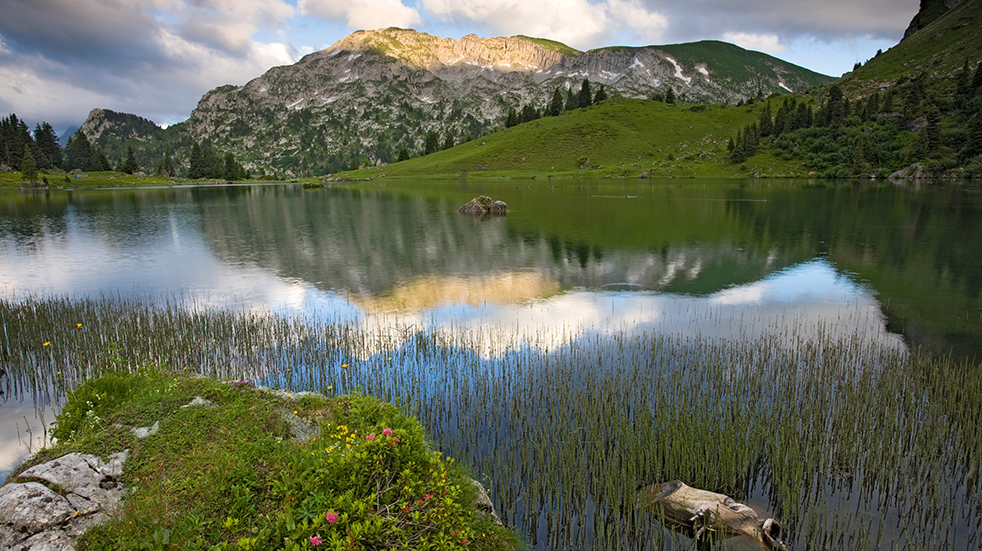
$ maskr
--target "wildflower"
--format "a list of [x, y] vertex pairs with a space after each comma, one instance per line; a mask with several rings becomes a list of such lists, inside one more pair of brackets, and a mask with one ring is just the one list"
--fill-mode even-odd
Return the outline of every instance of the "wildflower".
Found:
[[50, 344], [50, 342], [44, 342], [43, 345], [45, 347], [49, 346]]
[[321, 544], [322, 542], [321, 538], [319, 534], [309, 538], [310, 544], [315, 547]]
[[330, 512], [326, 514], [326, 519], [329, 524], [333, 524], [337, 522], [338, 518], [338, 514], [333, 512]]
[[77, 328], [81, 328], [82, 327], [82, 323], [77, 323]]
[[342, 368], [347, 368], [348, 366], [348, 364], [342, 364]]
[[331, 386], [329, 386], [328, 385], [327, 390], [332, 390], [333, 388], [332, 384]]
[[366, 435], [366, 440], [371, 441], [375, 441], [376, 439], [375, 435], [372, 433], [367, 436]]
[[393, 359], [390, 357], [388, 357], [387, 360], [390, 361]]
[[392, 436], [393, 434], [393, 432], [391, 428], [385, 428], [384, 430], [383, 428], [382, 435], [385, 436]]
[[295, 416], [298, 412], [298, 410], [294, 410], [293, 413]]
[[424, 494], [425, 499], [429, 500], [430, 499], [432, 498], [432, 494]]

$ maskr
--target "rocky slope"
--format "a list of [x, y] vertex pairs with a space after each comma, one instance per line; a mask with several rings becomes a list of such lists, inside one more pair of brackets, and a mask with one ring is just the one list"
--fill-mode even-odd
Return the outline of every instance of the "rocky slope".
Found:
[[[584, 79], [590, 80], [595, 91], [602, 84], [610, 95], [647, 98], [670, 89], [684, 102], [736, 103], [760, 94], [795, 91], [829, 82], [833, 79], [766, 55], [716, 41], [634, 48], [616, 47], [580, 52], [557, 42], [520, 36], [485, 38], [469, 35], [457, 41], [399, 28], [354, 32], [327, 49], [307, 55], [294, 65], [276, 67], [241, 87], [225, 86], [207, 92], [186, 122], [174, 126], [169, 139], [187, 145], [190, 140], [209, 143], [221, 150], [231, 151], [249, 167], [269, 169], [292, 175], [325, 173], [349, 167], [352, 158], [375, 163], [393, 161], [402, 147], [419, 153], [427, 132], [438, 132], [442, 144], [450, 133], [458, 143], [467, 136], [476, 137], [503, 125], [507, 111], [529, 105], [543, 110], [558, 87], [563, 95], [579, 90]], [[95, 139], [106, 134], [105, 112], [96, 109], [84, 128]], [[112, 131], [98, 143], [113, 150]], [[175, 147], [174, 156], [180, 161], [182, 153]]]

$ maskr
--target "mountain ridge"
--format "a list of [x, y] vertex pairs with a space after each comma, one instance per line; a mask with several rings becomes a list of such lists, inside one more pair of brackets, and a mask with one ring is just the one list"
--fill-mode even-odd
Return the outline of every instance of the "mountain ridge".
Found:
[[389, 28], [351, 33], [328, 48], [306, 55], [294, 64], [272, 68], [241, 86], [224, 85], [206, 93], [186, 121], [149, 135], [132, 133], [136, 122], [126, 125], [131, 133], [117, 132], [101, 118], [106, 111], [94, 110], [85, 125], [87, 135], [112, 156], [123, 154], [126, 140], [137, 139], [147, 155], [161, 156], [169, 149], [178, 163], [184, 163], [191, 143], [198, 142], [234, 153], [249, 168], [271, 170], [292, 176], [328, 173], [347, 168], [354, 158], [373, 164], [393, 162], [401, 149], [419, 153], [428, 132], [455, 140], [484, 135], [502, 126], [509, 111], [527, 106], [542, 112], [557, 89], [566, 97], [576, 92], [585, 79], [614, 97], [647, 98], [662, 96], [670, 89], [682, 102], [739, 103], [758, 96], [802, 90], [835, 80], [765, 54], [715, 40], [660, 46], [625, 47], [615, 46], [581, 52], [556, 41], [524, 36], [482, 38], [472, 34], [455, 41], [407, 29]]

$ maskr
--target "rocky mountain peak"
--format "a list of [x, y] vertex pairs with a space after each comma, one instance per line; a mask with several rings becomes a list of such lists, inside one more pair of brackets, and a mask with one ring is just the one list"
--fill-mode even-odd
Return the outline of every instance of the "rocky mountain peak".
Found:
[[483, 38], [473, 34], [467, 35], [458, 40], [438, 37], [408, 29], [388, 28], [372, 31], [358, 31], [340, 40], [325, 51], [329, 53], [345, 51], [368, 51], [395, 59], [414, 66], [438, 73], [443, 69], [461, 66], [473, 66], [501, 71], [515, 71], [530, 72], [547, 71], [564, 63], [568, 55], [577, 56], [581, 53], [561, 43], [521, 36]]

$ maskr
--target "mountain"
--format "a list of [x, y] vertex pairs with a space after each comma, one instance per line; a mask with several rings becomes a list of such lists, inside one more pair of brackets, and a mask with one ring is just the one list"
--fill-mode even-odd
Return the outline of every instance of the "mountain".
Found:
[[[553, 41], [522, 36], [486, 38], [471, 35], [455, 40], [404, 29], [391, 28], [353, 33], [324, 50], [309, 54], [293, 65], [275, 67], [243, 86], [223, 86], [206, 93], [188, 120], [164, 131], [151, 129], [137, 120], [110, 120], [109, 111], [95, 110], [86, 123], [86, 133], [114, 159], [124, 152], [126, 140], [139, 140], [145, 155], [161, 156], [166, 148], [186, 167], [189, 146], [193, 140], [234, 154], [245, 166], [293, 175], [321, 174], [346, 169], [354, 158], [374, 164], [393, 162], [401, 149], [420, 153], [428, 132], [438, 133], [441, 143], [484, 135], [502, 126], [509, 111], [529, 105], [542, 111], [559, 88], [563, 98], [579, 90], [584, 78], [613, 97], [648, 98], [672, 92], [684, 102], [738, 103], [760, 95], [798, 91], [835, 80], [767, 55], [717, 41], [646, 47], [612, 47], [582, 52]], [[158, 161], [139, 159], [144, 166]]]

